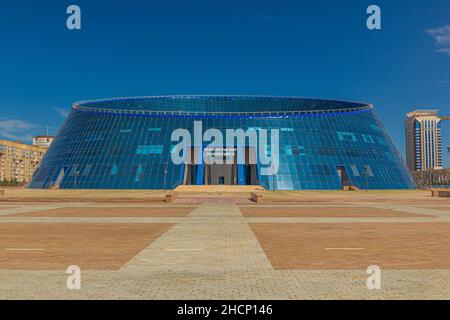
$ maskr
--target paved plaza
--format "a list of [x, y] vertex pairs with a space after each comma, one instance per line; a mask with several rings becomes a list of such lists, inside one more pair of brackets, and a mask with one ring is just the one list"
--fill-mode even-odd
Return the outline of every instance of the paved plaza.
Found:
[[[14, 198], [0, 199], [0, 299], [450, 299], [450, 199], [431, 197], [428, 191], [338, 192], [266, 192], [265, 198], [272, 201], [252, 203], [248, 193], [190, 193], [179, 196], [173, 203], [144, 202], [146, 194], [137, 192], [127, 198], [127, 191], [100, 194], [102, 200], [120, 195], [121, 201], [96, 201], [95, 194], [82, 191], [64, 192], [65, 201], [58, 201], [58, 192], [40, 190], [38, 195], [26, 191], [10, 192], [6, 195]], [[366, 268], [375, 264], [381, 268], [381, 290], [368, 290]], [[77, 264], [81, 269], [81, 290], [68, 290], [66, 268]], [[89, 194], [90, 201], [79, 201], [82, 194]]]

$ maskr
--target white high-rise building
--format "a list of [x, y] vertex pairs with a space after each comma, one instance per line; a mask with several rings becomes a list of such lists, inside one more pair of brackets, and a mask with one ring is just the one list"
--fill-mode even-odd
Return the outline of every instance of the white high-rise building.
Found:
[[405, 121], [406, 133], [406, 159], [408, 168], [412, 171], [418, 171], [432, 169], [442, 169], [442, 144], [441, 119], [437, 114], [439, 110], [417, 110], [407, 114], [407, 120]]

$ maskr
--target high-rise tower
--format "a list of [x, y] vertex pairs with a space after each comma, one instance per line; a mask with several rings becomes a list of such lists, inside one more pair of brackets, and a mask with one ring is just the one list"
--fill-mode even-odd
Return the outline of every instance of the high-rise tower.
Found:
[[418, 171], [430, 169], [442, 169], [442, 136], [440, 123], [441, 119], [437, 114], [439, 110], [417, 110], [407, 114], [407, 118], [405, 122], [406, 132], [406, 159], [408, 168], [412, 171]]

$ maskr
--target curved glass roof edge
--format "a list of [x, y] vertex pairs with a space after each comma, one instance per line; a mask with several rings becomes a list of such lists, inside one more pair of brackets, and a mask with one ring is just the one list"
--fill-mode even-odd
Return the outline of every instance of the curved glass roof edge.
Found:
[[223, 112], [222, 113], [214, 114], [206, 112], [202, 113], [200, 112], [185, 114], [182, 112], [160, 112], [156, 111], [152, 112], [136, 110], [121, 110], [99, 109], [92, 108], [74, 107], [74, 110], [79, 111], [102, 115], [100, 114], [104, 114], [130, 116], [156, 117], [165, 118], [295, 118], [313, 116], [335, 116], [345, 114], [355, 114], [369, 111], [374, 107], [368, 106], [367, 108], [338, 110], [314, 111], [309, 111], [293, 113], [286, 113], [282, 112], [276, 113], [267, 113], [255, 114], [251, 113], [245, 114], [240, 114], [232, 113], [228, 114]]
[[[334, 115], [367, 111], [372, 109], [374, 105], [366, 103], [337, 100], [332, 100], [292, 97], [268, 96], [212, 96], [158, 96], [126, 98], [117, 98], [93, 100], [73, 103], [72, 109], [87, 112], [102, 114], [129, 115], [144, 116], [175, 117], [195, 117], [199, 118], [204, 117], [227, 117], [250, 118], [276, 118], [299, 117], [317, 115]], [[247, 99], [256, 101], [260, 98], [262, 107], [269, 109], [268, 111], [253, 111], [249, 112], [231, 111], [207, 111], [163, 110], [155, 110], [116, 108], [105, 108], [105, 106], [96, 106], [96, 104], [142, 100], [157, 100], [162, 99], [180, 100], [180, 102], [184, 99], [196, 100], [209, 99], [224, 99], [227, 103], [233, 99]], [[295, 101], [299, 104], [299, 108], [305, 108], [306, 105], [301, 106], [301, 102], [314, 102], [328, 104], [333, 103], [347, 105], [349, 107], [339, 108], [334, 107], [321, 109], [287, 110], [280, 110], [276, 111], [276, 103], [272, 106], [265, 106], [264, 100]], [[269, 111], [272, 107], [275, 111]]]

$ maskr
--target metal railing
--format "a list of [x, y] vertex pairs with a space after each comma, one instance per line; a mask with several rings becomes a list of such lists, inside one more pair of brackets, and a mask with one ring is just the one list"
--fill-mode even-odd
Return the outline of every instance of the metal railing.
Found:
[[105, 114], [134, 115], [143, 115], [169, 117], [234, 117], [257, 118], [286, 118], [306, 116], [329, 115], [347, 113], [357, 113], [371, 110], [374, 106], [368, 105], [360, 107], [345, 108], [321, 110], [284, 111], [274, 111], [252, 112], [229, 112], [225, 111], [217, 112], [180, 111], [141, 110], [113, 109], [109, 108], [93, 107], [83, 106], [75, 103], [72, 107], [75, 110]]

